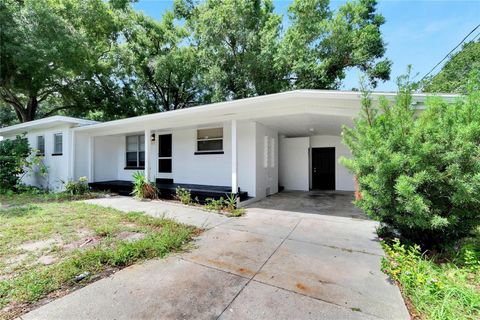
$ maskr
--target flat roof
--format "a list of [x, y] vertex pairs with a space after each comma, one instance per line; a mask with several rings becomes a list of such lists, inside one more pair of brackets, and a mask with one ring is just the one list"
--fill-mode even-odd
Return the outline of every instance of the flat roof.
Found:
[[0, 128], [0, 135], [11, 135], [20, 134], [30, 129], [38, 129], [54, 127], [60, 125], [64, 125], [71, 124], [81, 126], [96, 124], [98, 123], [97, 121], [87, 120], [78, 118], [63, 116], [53, 116], [45, 118], [31, 121], [30, 121], [2, 128]]
[[[279, 106], [287, 103], [291, 106], [300, 106], [312, 105], [318, 110], [321, 108], [337, 108], [338, 110], [345, 109], [349, 109], [351, 114], [358, 112], [362, 95], [362, 92], [358, 91], [320, 90], [295, 90], [290, 91], [241, 99], [208, 104], [188, 108], [150, 114], [100, 123], [84, 127], [76, 128], [75, 131], [80, 132], [84, 132], [105, 131], [111, 128], [133, 129], [141, 129], [139, 123], [155, 122], [160, 125], [160, 121], [173, 123], [178, 126], [180, 120], [185, 125], [191, 125], [191, 123], [197, 121], [200, 123], [203, 119], [207, 119], [212, 122], [219, 122], [224, 121], [229, 118], [234, 119], [246, 119], [250, 118], [254, 119], [268, 109], [273, 112], [277, 112], [281, 115], [282, 110]], [[371, 92], [372, 99], [376, 101], [381, 97], [385, 97], [388, 99], [394, 99], [397, 93], [389, 92]], [[415, 93], [412, 95], [415, 103], [422, 105], [426, 98], [430, 96], [440, 96], [435, 94], [421, 93]], [[451, 94], [439, 95], [445, 99], [453, 101], [459, 95]]]

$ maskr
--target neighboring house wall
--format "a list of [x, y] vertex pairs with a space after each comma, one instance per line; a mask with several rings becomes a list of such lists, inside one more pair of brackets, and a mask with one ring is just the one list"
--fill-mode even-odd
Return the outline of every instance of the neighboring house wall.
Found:
[[[64, 182], [69, 181], [70, 155], [69, 148], [71, 136], [71, 129], [67, 126], [61, 126], [47, 129], [30, 130], [26, 135], [30, 148], [37, 149], [37, 136], [44, 136], [45, 146], [44, 163], [48, 169], [48, 173], [46, 177], [43, 177], [33, 172], [29, 172], [23, 177], [22, 182], [28, 185], [36, 186], [56, 191], [61, 191], [64, 187]], [[59, 133], [62, 133], [63, 149], [62, 155], [53, 156], [54, 150], [54, 135]], [[6, 139], [15, 139], [15, 136], [5, 136]]]
[[295, 138], [281, 138], [280, 141], [279, 171], [280, 175], [280, 185], [284, 187], [287, 190], [296, 190], [309, 191], [309, 173], [310, 169], [309, 160], [309, 155], [310, 137], [297, 137]]

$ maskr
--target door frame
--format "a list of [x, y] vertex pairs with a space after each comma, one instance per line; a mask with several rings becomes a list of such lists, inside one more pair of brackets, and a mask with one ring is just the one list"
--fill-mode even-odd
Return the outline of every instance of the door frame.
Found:
[[[155, 152], [155, 157], [154, 155], [156, 165], [155, 166], [155, 178], [160, 179], [173, 179], [173, 173], [174, 168], [173, 157], [173, 133], [170, 131], [167, 131], [163, 132], [155, 132], [156, 137]], [[160, 137], [158, 137], [162, 135], [171, 135], [172, 137], [172, 153], [171, 157], [159, 157]], [[173, 172], [168, 173], [160, 173], [159, 170], [159, 160], [162, 159], [171, 159], [172, 170], [171, 171]]]
[[334, 188], [331, 190], [337, 190], [337, 181], [338, 177], [337, 172], [338, 167], [337, 160], [337, 148], [334, 146], [330, 146], [326, 145], [328, 146], [310, 147], [309, 150], [309, 189], [312, 190], [319, 190], [313, 188], [313, 149], [334, 149]]

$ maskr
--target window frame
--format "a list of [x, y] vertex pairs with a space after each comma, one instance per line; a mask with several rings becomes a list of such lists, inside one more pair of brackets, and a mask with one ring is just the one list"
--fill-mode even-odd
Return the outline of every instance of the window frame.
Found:
[[[224, 154], [224, 127], [210, 127], [206, 128], [197, 128], [196, 130], [195, 151], [195, 155], [217, 154]], [[200, 141], [221, 141], [221, 149], [209, 150], [199, 150], [198, 146]], [[221, 129], [222, 133], [222, 137], [208, 138], [199, 138], [199, 132], [202, 130], [210, 130], [213, 129]]]
[[[62, 156], [63, 154], [63, 134], [62, 132], [58, 132], [53, 134], [53, 151], [52, 156]], [[57, 150], [57, 143], [56, 139], [59, 135], [61, 139], [60, 142], [62, 143], [60, 144], [61, 148], [61, 150]]]
[[[38, 151], [37, 155], [40, 156], [44, 156], [45, 154], [45, 135], [39, 135], [37, 136], [36, 137], [36, 147]], [[40, 149], [40, 145], [39, 140], [41, 137], [43, 141], [43, 150]]]
[[[137, 134], [135, 135], [126, 135], [125, 138], [125, 165], [124, 169], [127, 170], [136, 170], [145, 169], [145, 150], [141, 150], [141, 145], [145, 146], [145, 140], [141, 144], [141, 139], [146, 137], [142, 134]], [[131, 137], [136, 137], [136, 151], [128, 151], [128, 139]], [[129, 166], [128, 163], [128, 153], [132, 153], [135, 152], [136, 154], [136, 166]], [[140, 165], [141, 160], [140, 159], [140, 154], [143, 153], [143, 165]]]

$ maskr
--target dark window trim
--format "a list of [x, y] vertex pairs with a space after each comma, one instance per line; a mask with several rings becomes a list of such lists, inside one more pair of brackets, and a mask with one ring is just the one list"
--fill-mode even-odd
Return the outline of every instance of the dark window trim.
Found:
[[[138, 135], [126, 135], [125, 138], [125, 164], [129, 163], [128, 162], [127, 157], [127, 153], [131, 152], [135, 152], [136, 154], [136, 158], [137, 166], [125, 166], [125, 170], [135, 170], [142, 169], [145, 167], [140, 166], [140, 153], [143, 152], [145, 155], [145, 150], [140, 152], [140, 147], [142, 144], [140, 143], [141, 137], [145, 137], [144, 135], [140, 134]], [[137, 150], [135, 151], [128, 151], [128, 138], [131, 137], [136, 137], [137, 141]]]
[[43, 153], [37, 153], [36, 156], [45, 156], [45, 154]]
[[193, 153], [195, 154], [193, 155], [205, 155], [220, 154], [224, 154], [224, 151], [198, 151]]
[[124, 167], [124, 170], [143, 170], [146, 168], [142, 167]]
[[57, 143], [55, 138], [58, 136], [62, 137], [61, 138], [60, 142], [61, 148], [60, 152], [56, 152], [52, 153], [52, 156], [56, 156], [64, 154], [63, 153], [63, 132], [53, 133], [53, 147], [54, 151], [55, 151]]

